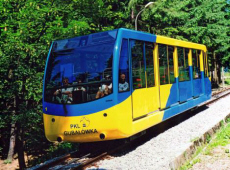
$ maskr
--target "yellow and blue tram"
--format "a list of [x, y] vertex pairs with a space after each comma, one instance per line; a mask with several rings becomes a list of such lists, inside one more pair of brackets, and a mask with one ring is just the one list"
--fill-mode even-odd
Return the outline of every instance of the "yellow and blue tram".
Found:
[[48, 56], [45, 71], [43, 93], [43, 105], [45, 133], [48, 140], [53, 141], [86, 142], [127, 138], [136, 134], [171, 117], [194, 107], [211, 98], [211, 87], [206, 46], [199, 44], [188, 42], [128, 29], [120, 28], [120, 29], [67, 39], [55, 41], [52, 44]]

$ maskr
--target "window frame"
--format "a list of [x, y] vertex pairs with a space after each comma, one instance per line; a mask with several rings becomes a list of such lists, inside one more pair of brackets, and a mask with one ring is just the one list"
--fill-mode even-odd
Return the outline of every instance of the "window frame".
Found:
[[[154, 48], [154, 43], [152, 42], [145, 41], [144, 44], [145, 57], [144, 55], [145, 59], [145, 65], [146, 79], [146, 83], [147, 81], [146, 86], [147, 88], [154, 87], [156, 86], [155, 79], [155, 68], [154, 57], [153, 53], [155, 49]], [[151, 86], [148, 85], [148, 79], [149, 75], [148, 77], [147, 66], [147, 62], [146, 55], [147, 57], [146, 52], [146, 45], [147, 43], [151, 44], [153, 48], [152, 49], [152, 55], [150, 55], [151, 57], [150, 58], [152, 59], [153, 65], [152, 63], [153, 73], [153, 83], [152, 81], [153, 85]], [[150, 64], [149, 66], [151, 66]]]
[[[131, 84], [130, 81], [130, 74], [131, 66], [130, 61], [131, 63], [130, 58], [130, 47], [129, 42], [130, 44], [130, 39], [126, 38], [122, 38], [120, 51], [119, 54], [118, 70], [118, 93], [120, 93], [129, 92], [131, 88], [130, 85]], [[123, 91], [121, 91], [119, 90], [120, 74], [120, 65], [121, 57], [123, 42], [125, 40], [127, 40], [127, 49], [128, 65], [128, 70], [127, 68], [128, 72], [128, 78], [126, 79], [129, 86], [127, 90]]]
[[[189, 62], [189, 48], [181, 47], [177, 46], [177, 52], [178, 66], [178, 78], [179, 82], [190, 81], [190, 77]], [[180, 71], [179, 66], [180, 68], [179, 62], [180, 64], [179, 59], [179, 54], [178, 50], [179, 51], [178, 49], [182, 49], [183, 53], [183, 72], [185, 72], [186, 68], [184, 67], [187, 67], [188, 71], [188, 79], [182, 80], [180, 80]], [[186, 50], [188, 51], [186, 54]], [[186, 55], [187, 53], [187, 56]], [[187, 61], [186, 59], [187, 58]]]
[[133, 39], [129, 39], [129, 45], [132, 41], [136, 42], [137, 41], [142, 43], [142, 51], [143, 49], [142, 57], [144, 65], [144, 76], [145, 80], [143, 81], [145, 86], [146, 87], [134, 88], [133, 73], [133, 64], [132, 49], [130, 45], [130, 56], [131, 68], [130, 66], [131, 70], [131, 72], [130, 76], [131, 74], [132, 88], [133, 90], [138, 89], [142, 89], [147, 87], [146, 81], [147, 83], [146, 74], [146, 65], [145, 50], [145, 41], [141, 40]]
[[[160, 85], [165, 85], [172, 84], [176, 83], [175, 78], [175, 65], [174, 61], [175, 49], [176, 47], [171, 45], [163, 44], [158, 43], [158, 53], [157, 51], [158, 55], [159, 69], [159, 77], [160, 77], [159, 81]], [[166, 48], [166, 58], [164, 59], [167, 59], [167, 66], [166, 66], [167, 68], [166, 69], [167, 75], [166, 74], [164, 75], [168, 77], [167, 78], [167, 82], [163, 84], [161, 82], [162, 79], [161, 79], [160, 62], [160, 46], [165, 46]], [[173, 66], [173, 76], [174, 78], [172, 83], [171, 81], [170, 70], [170, 66], [171, 66]], [[170, 48], [174, 49], [172, 51], [172, 59], [171, 61], [169, 57], [169, 54], [170, 56], [169, 51], [170, 51], [169, 48]], [[170, 65], [170, 61], [174, 64]]]
[[[201, 79], [201, 72], [200, 65], [201, 67], [200, 60], [200, 55], [202, 51], [197, 49], [191, 49], [192, 51], [192, 69], [193, 67], [192, 71], [193, 69], [193, 74], [192, 75], [193, 79]], [[193, 54], [193, 50], [196, 50], [196, 55], [195, 58], [196, 58], [195, 62], [196, 60], [195, 64], [197, 65], [197, 64], [199, 65], [195, 67], [198, 68], [198, 72], [196, 72], [195, 73], [194, 75], [194, 62], [193, 63], [194, 59], [193, 61], [194, 57]], [[195, 77], [196, 73], [199, 73], [198, 74], [198, 77]], [[198, 53], [199, 50], [200, 53]], [[198, 64], [197, 62], [198, 60]]]

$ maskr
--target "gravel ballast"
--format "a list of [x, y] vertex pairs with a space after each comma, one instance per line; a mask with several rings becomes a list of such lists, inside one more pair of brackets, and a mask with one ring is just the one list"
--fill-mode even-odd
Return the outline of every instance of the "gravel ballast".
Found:
[[152, 170], [156, 169], [166, 170], [171, 169], [170, 163], [176, 159], [178, 155], [182, 155], [192, 144], [195, 139], [200, 137], [222, 120], [230, 113], [230, 96], [227, 96], [208, 106], [208, 108], [202, 111], [188, 119], [158, 135], [142, 145], [138, 146], [136, 149], [129, 152], [121, 156], [113, 157], [112, 159], [99, 161], [97, 164], [97, 167], [90, 167], [87, 169], [126, 169], [124, 170], [133, 169], [147, 169]]

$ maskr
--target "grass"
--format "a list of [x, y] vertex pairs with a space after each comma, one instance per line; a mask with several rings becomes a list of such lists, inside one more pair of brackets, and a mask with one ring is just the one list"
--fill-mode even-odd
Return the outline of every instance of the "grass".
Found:
[[225, 84], [230, 85], [230, 79], [225, 79]]
[[210, 152], [212, 152], [210, 151], [218, 146], [225, 146], [229, 144], [230, 144], [230, 123], [228, 123], [225, 127], [221, 128], [221, 129], [217, 134], [216, 138], [209, 144], [206, 150]]
[[9, 160], [5, 160], [4, 163], [5, 164], [11, 164], [13, 162]]
[[224, 75], [226, 76], [230, 76], [230, 72], [225, 72]]
[[201, 147], [198, 147], [196, 151], [192, 157], [192, 161], [188, 160], [184, 165], [180, 167], [180, 170], [186, 170], [190, 168], [195, 164], [201, 161], [199, 158], [195, 158], [202, 152], [203, 148], [203, 146], [199, 146]]
[[[181, 170], [185, 170], [189, 169], [194, 165], [202, 161], [199, 157], [200, 154], [212, 156], [216, 156], [214, 155], [212, 155], [212, 150], [217, 147], [220, 146], [225, 146], [229, 144], [230, 144], [230, 118], [228, 118], [226, 122], [228, 123], [224, 126], [224, 124], [222, 125], [220, 130], [216, 133], [215, 137], [212, 141], [211, 138], [211, 136], [207, 136], [207, 141], [206, 145], [200, 147], [199, 146], [197, 150], [190, 160], [187, 161], [184, 165], [180, 167]], [[229, 149], [225, 149], [224, 151], [225, 153], [229, 153], [230, 152]], [[193, 141], [194, 141], [197, 139], [195, 138]]]
[[200, 137], [195, 137], [195, 138], [190, 140], [190, 142], [193, 142], [198, 140], [199, 138]]
[[[225, 84], [230, 85], [230, 78], [226, 79], [225, 80]], [[224, 75], [226, 77], [230, 77], [230, 72], [225, 72]]]

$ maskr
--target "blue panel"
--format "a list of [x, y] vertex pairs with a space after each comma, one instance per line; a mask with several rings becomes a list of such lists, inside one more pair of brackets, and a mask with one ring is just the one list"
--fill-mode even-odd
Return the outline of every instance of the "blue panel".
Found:
[[[66, 104], [67, 105], [60, 104], [56, 104], [44, 102], [43, 105], [43, 112], [50, 115], [65, 116], [77, 116], [86, 115], [98, 112], [99, 111], [107, 109], [115, 105], [115, 101], [113, 99], [113, 94], [110, 95], [103, 98], [98, 99], [94, 101], [80, 104], [70, 104], [72, 105]], [[128, 97], [128, 94], [127, 96], [123, 96], [121, 99], [121, 101]], [[47, 106], [47, 112], [46, 109], [45, 109]]]
[[202, 83], [201, 79], [193, 79], [193, 88], [194, 92], [193, 90], [193, 96], [196, 97], [202, 94]]
[[[127, 99], [131, 94], [131, 92], [129, 91], [127, 92], [123, 92], [118, 94], [118, 103], [120, 103]], [[132, 105], [128, 106], [128, 107], [132, 107], [130, 106]]]
[[183, 102], [187, 100], [188, 99], [192, 98], [192, 85], [191, 81], [182, 81], [184, 82], [179, 82], [179, 96], [180, 102]]
[[201, 76], [202, 90], [202, 94], [206, 93], [205, 92], [204, 78], [204, 71], [201, 71]]
[[211, 97], [211, 83], [208, 77], [205, 77], [204, 79], [205, 93], [206, 97], [207, 95], [207, 99], [210, 99]]
[[163, 120], [165, 120], [180, 113], [190, 109], [196, 106], [201, 103], [206, 101], [207, 100], [205, 95], [201, 96], [199, 98], [193, 99], [181, 104], [177, 105], [176, 105], [165, 110]]
[[[210, 78], [204, 78], [205, 94], [206, 95], [202, 95], [197, 98], [192, 98], [191, 100], [187, 100], [186, 102], [173, 106], [169, 107], [171, 108], [166, 109], [164, 115], [163, 120], [165, 120], [180, 113], [190, 109], [202, 103], [211, 98], [211, 83], [209, 79]], [[195, 88], [197, 89], [196, 94], [202, 94], [202, 80], [200, 79], [190, 79], [194, 82], [192, 83], [196, 85], [201, 88]], [[191, 91], [187, 93], [190, 96], [192, 96], [192, 93], [193, 89], [191, 84], [190, 82], [190, 86]], [[184, 82], [184, 86], [186, 86], [189, 84], [189, 82]], [[169, 99], [170, 97], [171, 99], [173, 95], [176, 95], [170, 93]], [[182, 86], [183, 87], [182, 83], [180, 86]], [[191, 66], [190, 68], [192, 68]], [[191, 78], [191, 75], [190, 76]], [[171, 91], [172, 93], [172, 90]]]
[[193, 85], [193, 67], [191, 66], [189, 66], [189, 74], [191, 85], [191, 93], [193, 97], [193, 92], [194, 94], [193, 90], [194, 92]]
[[166, 108], [171, 106], [172, 105], [177, 104], [179, 102], [178, 89], [177, 83], [173, 83], [175, 84], [172, 84], [172, 86], [170, 90], [170, 94], [166, 105]]
[[138, 31], [125, 29], [123, 28], [122, 28], [118, 30], [120, 31], [118, 32], [121, 32], [123, 38], [132, 39], [140, 40], [145, 41], [152, 42], [156, 42], [156, 35], [155, 35], [148, 33]]

